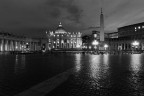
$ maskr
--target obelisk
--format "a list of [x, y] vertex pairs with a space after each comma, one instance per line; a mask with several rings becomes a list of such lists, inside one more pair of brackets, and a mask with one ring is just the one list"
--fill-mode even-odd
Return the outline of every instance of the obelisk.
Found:
[[102, 7], [101, 9], [100, 22], [100, 41], [103, 42], [104, 40], [104, 16], [102, 11]]

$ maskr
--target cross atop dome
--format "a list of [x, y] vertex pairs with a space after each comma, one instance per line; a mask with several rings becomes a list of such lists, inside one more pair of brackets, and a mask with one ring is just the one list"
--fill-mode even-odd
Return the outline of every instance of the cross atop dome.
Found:
[[62, 27], [62, 25], [60, 21], [59, 27]]
[[103, 14], [103, 11], [101, 7], [101, 14]]

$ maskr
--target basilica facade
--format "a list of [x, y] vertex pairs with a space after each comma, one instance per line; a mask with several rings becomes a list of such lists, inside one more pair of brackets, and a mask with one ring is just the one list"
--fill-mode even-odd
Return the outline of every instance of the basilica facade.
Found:
[[66, 32], [66, 31], [63, 27], [61, 23], [60, 23], [56, 30], [54, 31], [50, 31], [48, 32], [46, 31], [47, 38], [48, 42], [47, 41], [48, 50], [55, 49], [78, 49], [82, 48], [82, 38], [81, 40], [82, 33], [80, 32]]

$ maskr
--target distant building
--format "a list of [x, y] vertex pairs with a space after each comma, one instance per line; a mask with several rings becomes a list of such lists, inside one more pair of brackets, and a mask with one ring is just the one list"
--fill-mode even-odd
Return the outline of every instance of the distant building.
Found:
[[118, 32], [114, 32], [110, 33], [105, 33], [108, 39], [109, 38], [118, 38]]
[[[82, 38], [83, 45], [83, 49], [93, 50], [97, 49], [95, 47], [95, 45], [93, 45], [93, 41], [101, 42], [100, 41], [100, 32], [98, 31], [92, 31], [92, 34], [88, 35], [84, 35]], [[97, 48], [98, 50], [98, 47]]]
[[[109, 41], [109, 45], [111, 50], [121, 50], [126, 51], [139, 50], [144, 51], [144, 22], [140, 23], [124, 26], [119, 28], [118, 29], [118, 38], [111, 38], [107, 41]], [[139, 45], [135, 45], [135, 42], [139, 43], [137, 44]]]
[[139, 23], [126, 26], [118, 28], [118, 37], [125, 37], [129, 38], [136, 39], [144, 38], [144, 22], [140, 23]]
[[77, 49], [82, 47], [82, 38], [81, 40], [82, 33], [80, 32], [66, 32], [61, 23], [60, 23], [56, 30], [54, 31], [52, 31], [46, 32], [47, 37], [48, 41], [47, 43], [48, 43], [47, 45], [49, 50], [54, 49]]

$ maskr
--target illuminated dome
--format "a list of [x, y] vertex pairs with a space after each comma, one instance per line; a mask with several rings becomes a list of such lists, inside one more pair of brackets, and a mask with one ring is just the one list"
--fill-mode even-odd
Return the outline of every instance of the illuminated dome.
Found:
[[56, 29], [55, 33], [58, 34], [62, 34], [67, 33], [63, 27], [62, 26], [61, 21], [59, 25], [60, 26]]

